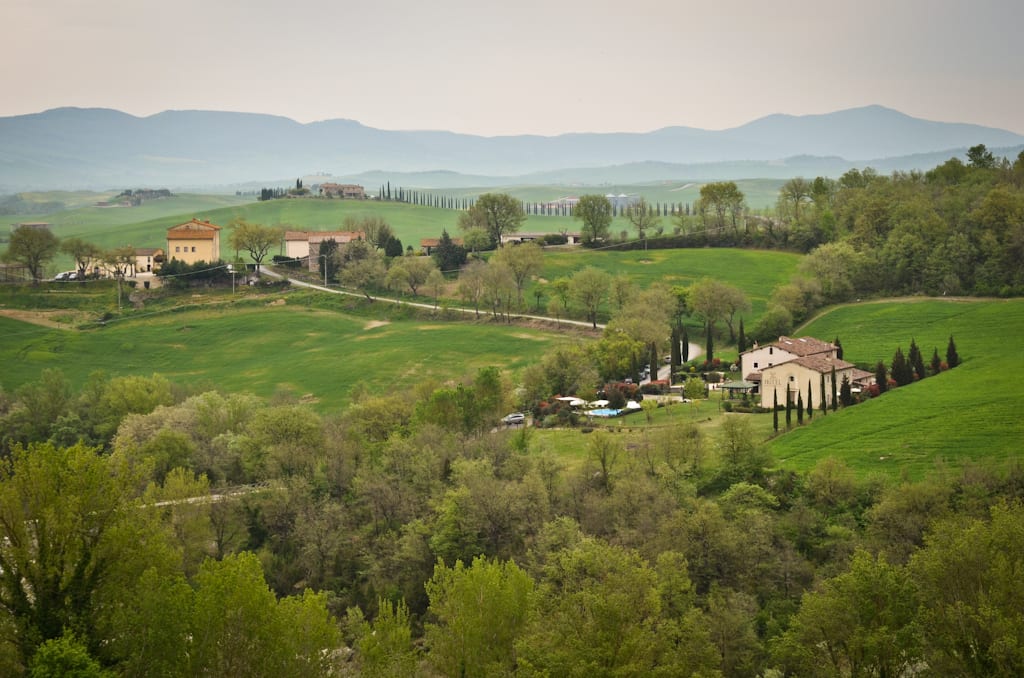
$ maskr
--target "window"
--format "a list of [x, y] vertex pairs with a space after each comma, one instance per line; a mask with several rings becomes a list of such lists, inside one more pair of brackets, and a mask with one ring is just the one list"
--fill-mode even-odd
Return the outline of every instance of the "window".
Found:
[[789, 381], [792, 382], [796, 381], [795, 380], [795, 376], [791, 375], [789, 377]]
[[180, 246], [176, 246], [175, 248], [175, 252], [178, 253], [180, 252]]
[[753, 364], [753, 368], [756, 369], [758, 368], [758, 362], [754, 362]]
[[773, 347], [769, 347], [769, 354], [772, 355], [773, 353]]
[[192, 246], [191, 251], [194, 253], [196, 251], [196, 247], [194, 246]]

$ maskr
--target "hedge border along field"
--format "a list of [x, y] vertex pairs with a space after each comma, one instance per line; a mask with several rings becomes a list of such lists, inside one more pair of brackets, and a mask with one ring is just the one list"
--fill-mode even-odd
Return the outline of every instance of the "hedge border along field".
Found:
[[158, 373], [183, 386], [221, 389], [228, 392], [250, 392], [266, 398], [285, 390], [325, 411], [347, 405], [351, 388], [362, 380], [376, 393], [387, 394], [433, 379], [440, 381], [473, 374], [481, 367], [493, 365], [514, 371], [535, 360], [551, 343], [564, 340], [562, 335], [525, 328], [446, 321], [430, 322], [403, 320], [382, 323], [334, 311], [287, 305], [208, 308], [165, 313], [147, 318], [116, 322], [96, 330], [74, 331], [52, 329], [0, 317], [0, 383], [7, 392], [38, 378], [43, 368], [59, 368], [77, 390], [95, 369], [113, 376]]
[[843, 460], [863, 476], [874, 472], [918, 478], [941, 467], [962, 467], [976, 461], [1008, 465], [1019, 464], [1024, 432], [1021, 406], [1024, 401], [1024, 299], [998, 300], [909, 299], [862, 303], [835, 308], [816, 318], [794, 335], [808, 335], [830, 340], [840, 337], [845, 359], [867, 367], [882, 359], [888, 366], [898, 345], [906, 352], [913, 337], [928, 363], [936, 346], [943, 361], [950, 334], [954, 337], [962, 362], [959, 367], [887, 393], [883, 396], [824, 417], [816, 414], [812, 423], [775, 439], [770, 446], [780, 468], [804, 471], [813, 467], [821, 459], [832, 456]]

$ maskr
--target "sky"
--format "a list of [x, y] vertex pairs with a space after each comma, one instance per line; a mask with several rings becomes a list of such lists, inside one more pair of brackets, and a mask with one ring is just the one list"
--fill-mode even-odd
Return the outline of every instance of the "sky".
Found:
[[1019, 0], [717, 0], [520, 0], [499, 3], [477, 0], [274, 1], [240, 0], [3, 0], [0, 10], [0, 117], [27, 114], [64, 106], [113, 108], [138, 116], [185, 109], [257, 112], [284, 116], [303, 123], [344, 117], [381, 130], [443, 130], [487, 136], [584, 132], [644, 132], [672, 125], [725, 130], [773, 113], [807, 115], [877, 104], [925, 119], [986, 125], [1024, 134], [1024, 3]]

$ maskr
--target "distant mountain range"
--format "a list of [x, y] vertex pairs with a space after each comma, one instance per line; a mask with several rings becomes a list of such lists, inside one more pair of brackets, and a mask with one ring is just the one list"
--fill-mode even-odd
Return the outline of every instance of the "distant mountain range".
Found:
[[271, 185], [316, 173], [365, 181], [369, 187], [386, 180], [424, 188], [556, 183], [565, 184], [640, 183], [661, 180], [706, 180], [826, 175], [835, 176], [852, 167], [872, 166], [881, 171], [927, 169], [981, 142], [999, 155], [1015, 156], [1024, 146], [1024, 135], [979, 125], [925, 121], [877, 105], [820, 115], [771, 115], [722, 132], [674, 126], [646, 133], [574, 133], [549, 137], [530, 135], [486, 137], [439, 131], [385, 131], [343, 119], [304, 124], [282, 117], [260, 114], [199, 111], [169, 111], [143, 118], [108, 109], [59, 108], [36, 114], [0, 118], [0, 191], [166, 187], [174, 189]]

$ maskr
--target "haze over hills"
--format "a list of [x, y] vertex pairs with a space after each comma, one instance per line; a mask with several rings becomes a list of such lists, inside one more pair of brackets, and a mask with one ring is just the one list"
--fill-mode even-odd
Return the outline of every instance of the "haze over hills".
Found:
[[169, 111], [143, 118], [108, 109], [59, 108], [36, 114], [0, 118], [0, 192], [59, 189], [100, 189], [129, 186], [189, 187], [238, 186], [252, 182], [277, 182], [318, 172], [338, 177], [360, 178], [373, 187], [372, 177], [386, 176], [419, 187], [483, 186], [522, 183], [629, 183], [665, 179], [703, 180], [840, 174], [851, 167], [871, 166], [882, 171], [928, 168], [981, 142], [999, 155], [1015, 156], [1024, 146], [1024, 136], [1000, 129], [967, 124], [924, 121], [877, 105], [820, 115], [772, 115], [721, 132], [674, 126], [646, 133], [577, 133], [548, 137], [527, 135], [484, 137], [440, 131], [387, 131], [340, 119], [304, 124], [282, 117], [260, 114], [202, 111]]

